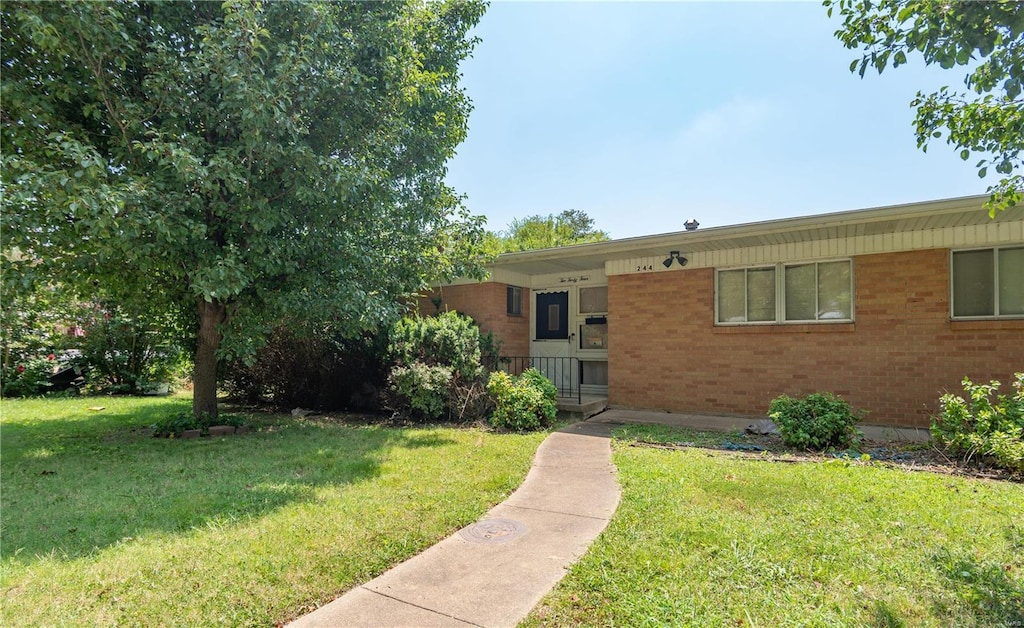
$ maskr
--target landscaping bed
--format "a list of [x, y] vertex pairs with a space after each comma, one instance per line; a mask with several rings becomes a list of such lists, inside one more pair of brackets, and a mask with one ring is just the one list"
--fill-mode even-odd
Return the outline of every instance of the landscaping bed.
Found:
[[803, 450], [784, 445], [780, 435], [752, 434], [738, 431], [724, 432], [703, 431], [692, 429], [650, 425], [624, 425], [616, 430], [615, 437], [634, 446], [678, 449], [694, 447], [714, 450], [744, 457], [781, 462], [819, 462], [833, 460], [843, 460], [849, 463], [896, 467], [902, 469], [1024, 483], [1024, 474], [992, 466], [979, 459], [965, 460], [952, 457], [930, 442], [922, 443], [892, 440], [862, 440], [856, 448], [822, 453]]

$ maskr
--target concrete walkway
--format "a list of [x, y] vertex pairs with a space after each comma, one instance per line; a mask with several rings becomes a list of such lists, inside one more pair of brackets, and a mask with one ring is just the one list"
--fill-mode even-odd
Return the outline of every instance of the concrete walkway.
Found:
[[492, 509], [482, 519], [378, 577], [289, 625], [298, 628], [318, 626], [418, 626], [515, 626], [564, 575], [570, 565], [579, 558], [608, 523], [619, 502], [620, 492], [611, 460], [609, 433], [614, 426], [606, 424], [578, 423], [549, 436], [539, 447], [524, 483], [506, 501]]

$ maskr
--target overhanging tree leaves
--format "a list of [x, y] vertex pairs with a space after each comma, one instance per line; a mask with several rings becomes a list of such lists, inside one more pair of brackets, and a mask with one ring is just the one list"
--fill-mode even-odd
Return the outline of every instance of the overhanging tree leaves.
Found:
[[196, 330], [194, 413], [216, 415], [217, 358], [248, 354], [282, 315], [328, 321], [353, 334], [393, 315], [400, 306], [396, 298], [438, 279], [474, 273], [482, 221], [468, 216], [455, 193], [443, 183], [446, 162], [465, 135], [470, 104], [459, 86], [458, 66], [476, 44], [466, 33], [480, 18], [485, 6], [477, 2], [228, 2], [3, 3], [0, 8], [2, 35], [3, 249], [19, 253], [3, 257], [5, 288], [56, 280], [86, 293], [95, 286], [115, 300], [170, 313]]
[[988, 206], [991, 215], [1024, 200], [1024, 162], [1020, 153], [1024, 147], [1024, 100], [1021, 96], [1024, 77], [1024, 4], [1016, 0], [1003, 0], [980, 2], [956, 2], [928, 0], [825, 0], [829, 15], [837, 8], [844, 22], [835, 35], [850, 49], [861, 49], [863, 55], [849, 66], [863, 77], [869, 67], [881, 72], [890, 65], [895, 68], [908, 62], [910, 56], [919, 52], [927, 64], [936, 64], [945, 69], [964, 66], [966, 92], [944, 88], [932, 94], [918, 93], [911, 105], [917, 109], [915, 124], [918, 146], [924, 151], [932, 140], [944, 137], [966, 161], [976, 152], [986, 157], [976, 163], [980, 177], [984, 177], [990, 167], [1004, 177], [989, 189], [991, 196]]

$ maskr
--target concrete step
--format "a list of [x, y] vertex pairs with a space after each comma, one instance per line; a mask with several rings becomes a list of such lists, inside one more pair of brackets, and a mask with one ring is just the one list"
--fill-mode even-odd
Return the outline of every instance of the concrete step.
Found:
[[559, 417], [564, 419], [579, 420], [585, 420], [602, 412], [607, 408], [607, 397], [601, 397], [584, 395], [581, 400], [576, 397], [559, 397], [557, 404]]

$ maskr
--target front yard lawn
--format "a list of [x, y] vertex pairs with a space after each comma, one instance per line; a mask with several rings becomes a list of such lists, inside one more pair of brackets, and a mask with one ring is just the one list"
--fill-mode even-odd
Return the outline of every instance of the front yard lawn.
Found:
[[398, 429], [328, 420], [256, 415], [251, 421], [259, 430], [245, 435], [185, 440], [151, 438], [147, 427], [163, 416], [189, 408], [188, 400], [169, 398], [75, 398], [58, 400], [2, 400], [2, 425], [0, 586], [3, 598], [0, 625], [269, 625], [298, 616], [409, 557], [473, 521], [521, 484], [537, 446], [547, 434], [511, 435], [472, 429], [425, 428]]
[[[614, 456], [623, 490], [622, 503], [608, 528], [555, 590], [534, 611], [525, 625], [691, 626], [1024, 626], [1024, 485], [917, 471], [855, 460], [782, 461], [775, 457], [685, 447], [677, 450], [654, 448], [618, 439]], [[683, 432], [670, 439], [666, 428], [628, 427], [619, 432], [630, 438], [714, 446], [740, 437]]]

